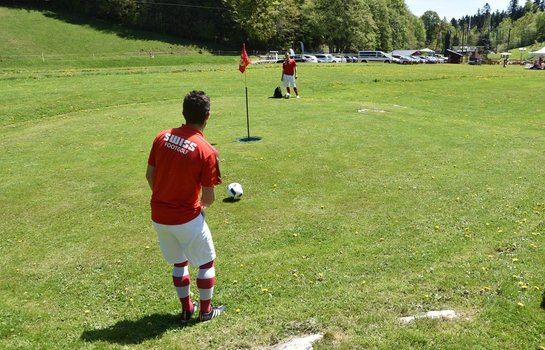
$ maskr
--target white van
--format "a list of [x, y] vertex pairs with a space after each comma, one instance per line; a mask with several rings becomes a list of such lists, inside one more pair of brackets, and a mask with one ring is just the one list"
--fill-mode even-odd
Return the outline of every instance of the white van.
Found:
[[395, 62], [395, 59], [389, 54], [385, 53], [381, 51], [359, 51], [358, 54], [358, 62], [369, 63], [376, 62], [391, 63]]

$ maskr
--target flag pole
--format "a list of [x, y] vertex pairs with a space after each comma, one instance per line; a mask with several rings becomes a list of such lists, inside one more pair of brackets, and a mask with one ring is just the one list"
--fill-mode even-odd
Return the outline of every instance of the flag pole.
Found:
[[250, 130], [249, 117], [248, 98], [247, 78], [246, 72], [245, 70], [244, 74], [245, 78], [245, 90], [246, 104], [246, 108], [247, 126], [247, 136], [249, 140], [250, 138]]
[[240, 141], [247, 142], [252, 141], [256, 141], [262, 139], [259, 137], [255, 137], [251, 138], [250, 135], [249, 107], [248, 94], [248, 89], [246, 69], [251, 62], [246, 51], [245, 44], [243, 44], [242, 49], [241, 57], [239, 65], [239, 71], [244, 74], [245, 89], [246, 107], [247, 131], [247, 138], [240, 139]]

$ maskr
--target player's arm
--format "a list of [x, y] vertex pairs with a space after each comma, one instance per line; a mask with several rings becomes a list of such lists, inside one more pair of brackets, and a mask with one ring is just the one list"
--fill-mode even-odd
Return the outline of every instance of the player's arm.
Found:
[[153, 183], [155, 167], [148, 164], [146, 172], [146, 178], [147, 180], [151, 190], [153, 190]]
[[215, 200], [215, 198], [214, 187], [204, 187], [203, 185], [202, 189], [201, 198], [201, 206], [204, 210], [205, 209], [211, 206]]

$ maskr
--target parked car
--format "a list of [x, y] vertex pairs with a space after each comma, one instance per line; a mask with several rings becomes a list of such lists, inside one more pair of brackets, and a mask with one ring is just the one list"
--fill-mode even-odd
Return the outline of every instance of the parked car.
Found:
[[[306, 55], [303, 55], [297, 54], [290, 57], [299, 63], [302, 62], [317, 62], [316, 58], [314, 56], [314, 61], [310, 58], [305, 57]], [[276, 63], [283, 63], [285, 59], [283, 58], [278, 58], [280, 59], [276, 60]], [[311, 56], [312, 55], [308, 55], [309, 56]]]
[[345, 57], [341, 55], [332, 55], [334, 60], [334, 62], [339, 63], [346, 63], [347, 61]]
[[413, 59], [407, 56], [399, 55], [393, 55], [391, 56], [398, 59], [398, 62], [396, 63], [403, 64], [411, 64], [416, 63]]
[[395, 62], [395, 59], [390, 55], [381, 51], [359, 51], [358, 54], [358, 61], [361, 62], [365, 63], [378, 62], [391, 63]]
[[307, 54], [303, 54], [303, 58], [307, 61], [305, 62], [317, 63], [318, 61], [317, 57], [313, 55]]
[[331, 54], [314, 54], [314, 55], [317, 59], [319, 63], [329, 63], [336, 62]]
[[[294, 59], [297, 63], [306, 62], [304, 58], [298, 57], [293, 56], [293, 57], [290, 58]], [[282, 63], [286, 60], [283, 58], [281, 59], [276, 60], [276, 63]]]
[[425, 58], [428, 62], [429, 63], [436, 63], [434, 64], [438, 63], [438, 59], [436, 57], [432, 56], [425, 56]]
[[344, 59], [345, 58], [347, 63], [354, 63], [358, 61], [357, 58], [357, 57], [349, 55], [344, 55]]
[[448, 61], [448, 58], [438, 54], [434, 54], [436, 55], [432, 55], [438, 60], [438, 63], [444, 63]]

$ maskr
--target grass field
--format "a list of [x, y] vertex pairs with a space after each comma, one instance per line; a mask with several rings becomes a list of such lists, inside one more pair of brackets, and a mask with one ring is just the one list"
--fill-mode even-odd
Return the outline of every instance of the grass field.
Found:
[[[256, 142], [238, 142], [247, 135], [243, 75], [237, 71], [238, 57], [210, 59], [210, 63], [161, 64], [143, 57], [115, 66], [106, 58], [95, 64], [82, 61], [25, 64], [8, 60], [0, 62], [0, 174], [0, 349], [191, 349], [255, 349], [268, 347], [293, 336], [324, 332], [324, 339], [314, 344], [315, 349], [536, 349], [545, 347], [545, 311], [540, 306], [544, 289], [545, 179], [545, 116], [542, 99], [543, 73], [513, 66], [422, 65], [414, 66], [348, 64], [340, 65], [300, 64], [299, 69], [301, 100], [269, 99], [280, 79], [279, 65], [251, 65], [247, 74], [251, 135], [263, 138]], [[171, 283], [171, 267], [163, 261], [149, 217], [149, 190], [144, 175], [149, 148], [157, 131], [181, 124], [181, 100], [187, 90], [204, 89], [212, 98], [212, 117], [204, 134], [220, 153], [224, 184], [236, 181], [244, 186], [245, 196], [239, 203], [224, 202], [224, 185], [217, 188], [217, 201], [206, 213], [218, 251], [215, 303], [228, 305], [225, 315], [212, 322], [181, 327], [178, 321], [179, 304]], [[398, 318], [441, 309], [453, 309], [461, 316], [450, 321], [421, 319], [403, 326]], [[16, 11], [0, 8], [3, 17]]]

